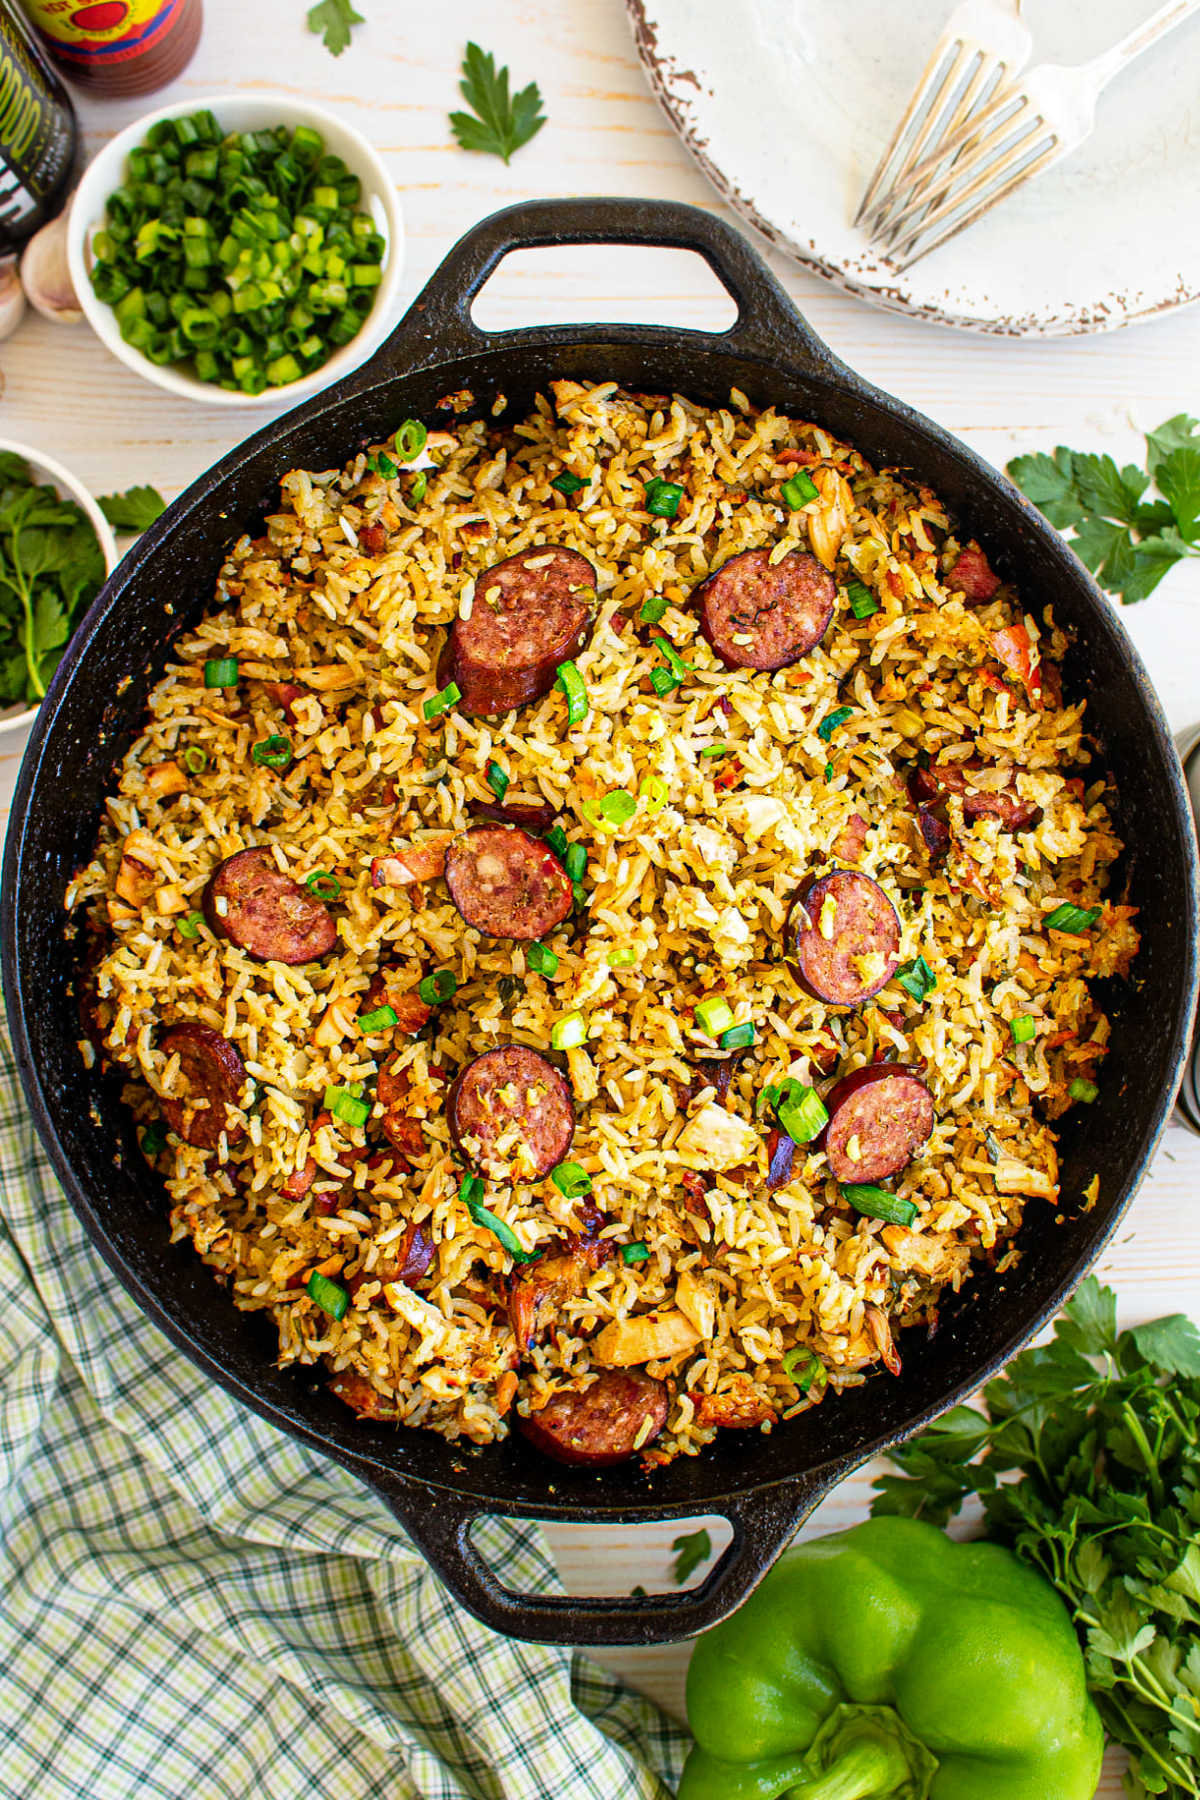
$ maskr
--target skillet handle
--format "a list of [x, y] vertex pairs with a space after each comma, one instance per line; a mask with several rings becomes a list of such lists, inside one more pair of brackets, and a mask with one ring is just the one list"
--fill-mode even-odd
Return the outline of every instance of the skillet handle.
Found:
[[[799, 313], [760, 255], [737, 230], [709, 211], [684, 203], [611, 196], [525, 201], [492, 214], [466, 232], [440, 264], [399, 325], [359, 373], [373, 381], [407, 373], [424, 363], [492, 351], [534, 336], [543, 344], [578, 339], [578, 325], [492, 333], [481, 331], [471, 317], [472, 303], [503, 258], [514, 250], [565, 245], [620, 244], [687, 249], [703, 257], [737, 304], [739, 316], [724, 334], [672, 329], [671, 339], [820, 375], [842, 374], [844, 367]], [[644, 336], [646, 327], [608, 326], [604, 334], [619, 342], [624, 335]]]
[[761, 1580], [808, 1514], [847, 1471], [841, 1464], [818, 1475], [756, 1491], [714, 1505], [733, 1525], [733, 1540], [700, 1586], [682, 1593], [588, 1597], [558, 1594], [520, 1594], [505, 1586], [471, 1543], [471, 1527], [491, 1509], [445, 1493], [389, 1490], [374, 1474], [369, 1478], [453, 1596], [483, 1624], [510, 1638], [575, 1647], [647, 1645], [679, 1641], [710, 1628], [735, 1610]]

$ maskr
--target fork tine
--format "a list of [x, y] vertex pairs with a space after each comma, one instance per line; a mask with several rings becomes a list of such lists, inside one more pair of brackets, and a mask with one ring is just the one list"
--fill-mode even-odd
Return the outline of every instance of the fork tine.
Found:
[[892, 264], [898, 272], [903, 272], [916, 261], [929, 254], [972, 224], [1029, 179], [1040, 173], [1061, 154], [1059, 139], [1052, 137], [1045, 141], [1045, 147], [1032, 162], [1023, 163], [1010, 177], [992, 192], [986, 193], [965, 215], [950, 222], [928, 242], [924, 240], [928, 227], [924, 223], [914, 236], [900, 246], [899, 259]]
[[1046, 129], [1040, 114], [1032, 113], [1027, 99], [1022, 95], [1016, 108], [976, 143], [969, 145], [948, 169], [942, 169], [941, 159], [931, 159], [926, 178], [911, 191], [903, 205], [886, 220], [886, 229], [879, 233], [879, 241], [892, 248], [912, 234], [903, 228], [928, 208], [923, 224], [932, 225], [963, 204], [984, 187], [1023, 150], [1027, 152], [1039, 132]]
[[944, 38], [936, 47], [887, 146], [879, 159], [855, 216], [854, 225], [860, 225], [871, 209], [892, 161], [900, 152], [909, 133], [915, 132], [915, 140], [904, 153], [900, 168], [893, 177], [892, 186], [901, 178], [904, 169], [923, 149], [944, 106], [944, 97], [948, 87], [953, 91], [961, 77], [961, 65], [965, 55], [963, 43]]
[[940, 174], [942, 186], [952, 176], [957, 179], [976, 161], [983, 146], [1001, 141], [1006, 128], [1015, 123], [1027, 99], [1013, 81], [1002, 81], [999, 88], [975, 113], [955, 124], [933, 151], [905, 171], [903, 189], [898, 181], [890, 193], [879, 223], [890, 211], [894, 220], [919, 191], [925, 189], [926, 199]]
[[[943, 164], [952, 142], [967, 142], [979, 122], [990, 113], [998, 93], [1011, 80], [1006, 62], [976, 50], [968, 59], [975, 64], [963, 89], [954, 100], [954, 85], [943, 81], [941, 93], [950, 85], [950, 99], [939, 106], [931, 105], [923, 126], [903, 156], [883, 194], [875, 196], [892, 147], [880, 164], [855, 218], [873, 236], [878, 235], [889, 213], [921, 172]], [[956, 62], [961, 65], [967, 55], [961, 45]], [[937, 147], [926, 155], [931, 140]]]

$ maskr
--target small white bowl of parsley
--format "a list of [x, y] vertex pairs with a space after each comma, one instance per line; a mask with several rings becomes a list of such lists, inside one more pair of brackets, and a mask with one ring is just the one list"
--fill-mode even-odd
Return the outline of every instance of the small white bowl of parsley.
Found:
[[69, 470], [37, 449], [0, 438], [0, 733], [29, 726], [74, 628], [120, 558], [114, 534], [97, 501]]
[[217, 96], [147, 114], [110, 141], [88, 167], [73, 198], [66, 249], [72, 282], [85, 316], [111, 352], [142, 376], [177, 396], [233, 407], [299, 400], [365, 361], [393, 323], [403, 260], [403, 222], [397, 189], [370, 143], [335, 115], [283, 94]]

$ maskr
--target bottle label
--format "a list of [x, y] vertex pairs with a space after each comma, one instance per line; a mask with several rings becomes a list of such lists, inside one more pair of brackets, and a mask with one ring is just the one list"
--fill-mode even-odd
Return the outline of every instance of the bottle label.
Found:
[[6, 251], [25, 234], [23, 226], [41, 207], [43, 201], [61, 183], [72, 156], [73, 136], [15, 28], [0, 18], [0, 241]]
[[182, 8], [183, 0], [22, 0], [27, 13], [62, 58], [92, 67], [131, 60], [159, 43]]

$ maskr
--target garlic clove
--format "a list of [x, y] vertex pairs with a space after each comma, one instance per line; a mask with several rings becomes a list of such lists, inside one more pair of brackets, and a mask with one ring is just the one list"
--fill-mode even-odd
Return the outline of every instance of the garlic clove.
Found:
[[65, 210], [36, 233], [23, 250], [20, 263], [20, 281], [29, 303], [43, 316], [57, 323], [76, 324], [83, 316], [70, 277], [66, 253], [68, 210]]
[[19, 277], [17, 257], [11, 256], [0, 259], [0, 340], [7, 339], [16, 329], [25, 313], [26, 299]]

